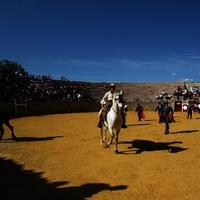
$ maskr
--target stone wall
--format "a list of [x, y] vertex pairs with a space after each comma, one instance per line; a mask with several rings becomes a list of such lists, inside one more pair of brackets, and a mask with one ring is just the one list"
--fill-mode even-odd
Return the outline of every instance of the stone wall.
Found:
[[[27, 102], [27, 113], [25, 113], [25, 111], [24, 107], [18, 107], [18, 112], [16, 116], [15, 110], [15, 106], [14, 102], [1, 102], [0, 107], [0, 109], [4, 109], [8, 110], [11, 114], [12, 117], [36, 116], [53, 114], [74, 113], [93, 112], [97, 112], [99, 111], [101, 107], [99, 103], [99, 102], [71, 102], [50, 102], [52, 101], [47, 102], [43, 101], [45, 102]], [[154, 102], [144, 102], [140, 104], [143, 106], [143, 107], [145, 111], [154, 111], [158, 103]], [[137, 105], [137, 103], [133, 102], [127, 102], [129, 112], [130, 111], [134, 111]]]
[[[156, 82], [152, 83], [116, 83], [116, 90], [117, 92], [121, 90], [123, 91], [123, 97], [126, 102], [132, 102], [132, 100], [137, 98], [144, 102], [149, 98], [153, 101], [156, 101], [156, 95], [161, 93], [164, 89], [168, 94], [172, 95], [177, 88], [177, 86], [184, 88], [184, 82]], [[61, 85], [65, 84], [70, 85], [75, 85], [82, 89], [87, 93], [91, 94], [94, 98], [94, 99], [101, 100], [106, 91], [104, 88], [105, 85], [109, 86], [110, 84], [111, 83], [101, 82], [80, 82], [70, 81], [64, 82], [60, 81], [59, 84]]]

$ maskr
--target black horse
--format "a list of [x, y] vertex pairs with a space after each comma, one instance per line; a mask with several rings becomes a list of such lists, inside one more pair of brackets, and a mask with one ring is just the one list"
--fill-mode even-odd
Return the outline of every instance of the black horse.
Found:
[[10, 118], [10, 113], [8, 111], [4, 110], [0, 110], [0, 132], [1, 130], [0, 135], [0, 141], [2, 140], [3, 136], [5, 129], [4, 131], [3, 124], [4, 124], [11, 130], [12, 136], [12, 137], [15, 141], [17, 138], [14, 133], [14, 129], [12, 125], [11, 126], [9, 122]]

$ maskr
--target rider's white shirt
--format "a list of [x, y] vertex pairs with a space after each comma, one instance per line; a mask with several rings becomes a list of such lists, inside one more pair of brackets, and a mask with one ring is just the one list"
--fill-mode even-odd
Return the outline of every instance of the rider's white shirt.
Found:
[[111, 91], [109, 91], [104, 95], [103, 100], [104, 101], [106, 101], [104, 102], [112, 100], [114, 96], [114, 92], [112, 95]]

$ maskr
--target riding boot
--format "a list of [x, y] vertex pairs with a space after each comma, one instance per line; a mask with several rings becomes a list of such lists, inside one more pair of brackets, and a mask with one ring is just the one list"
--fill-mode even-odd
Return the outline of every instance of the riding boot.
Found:
[[103, 127], [102, 126], [102, 122], [103, 122], [100, 118], [97, 126], [99, 128]]

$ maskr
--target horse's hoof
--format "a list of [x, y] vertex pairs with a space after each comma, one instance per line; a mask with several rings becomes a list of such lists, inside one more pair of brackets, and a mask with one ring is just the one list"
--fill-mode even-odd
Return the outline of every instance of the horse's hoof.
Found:
[[119, 153], [118, 150], [115, 150], [115, 153], [118, 154]]

